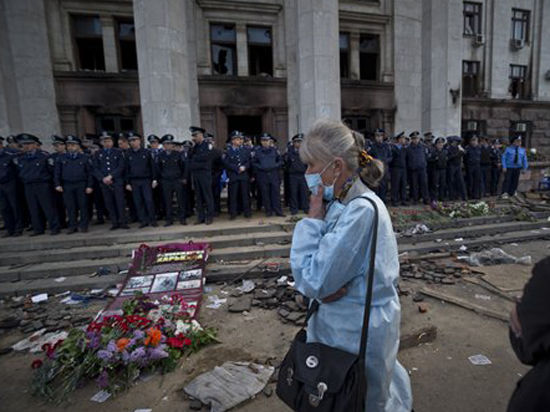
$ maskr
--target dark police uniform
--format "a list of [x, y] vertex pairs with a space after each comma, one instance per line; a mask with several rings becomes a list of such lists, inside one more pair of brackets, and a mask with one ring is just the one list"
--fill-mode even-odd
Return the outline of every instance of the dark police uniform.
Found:
[[[212, 190], [212, 145], [203, 140], [202, 143], [194, 145], [191, 149], [189, 154], [189, 169], [191, 173], [196, 197], [196, 206], [198, 218], [197, 223], [204, 223], [208, 224], [212, 223], [214, 212], [214, 202]], [[205, 133], [204, 129], [196, 127], [190, 127], [191, 133]]]
[[[126, 157], [126, 179], [132, 190], [131, 190], [138, 217], [141, 223], [140, 228], [144, 227], [148, 225], [157, 226], [156, 215], [154, 205], [152, 187], [152, 182], [156, 180], [156, 170], [152, 155], [146, 148], [141, 148], [136, 150], [130, 149]], [[141, 139], [140, 136], [132, 135], [129, 140]]]
[[[159, 153], [156, 163], [157, 175], [161, 184], [163, 196], [163, 202], [166, 208], [166, 222], [165, 226], [169, 226], [173, 224], [174, 211], [173, 210], [173, 198], [175, 193], [178, 206], [178, 218], [181, 224], [186, 224], [186, 201], [183, 181], [186, 179], [187, 174], [186, 167], [186, 163], [181, 153], [175, 150], [170, 151], [164, 150]], [[162, 143], [174, 143], [174, 136], [168, 134], [162, 137]]]
[[[19, 155], [14, 151], [3, 148], [0, 151], [0, 210], [7, 232], [5, 236], [18, 236], [22, 234], [23, 228], [23, 218], [17, 188], [17, 177], [16, 166], [13, 160]], [[4, 139], [0, 138], [3, 143]]]
[[[299, 151], [294, 146], [290, 145], [284, 159], [288, 176], [289, 203], [291, 214], [296, 214], [300, 209], [306, 213], [309, 211], [309, 203], [307, 183], [304, 176], [307, 168], [307, 165], [302, 162], [299, 155]], [[292, 138], [292, 142], [303, 140], [303, 134], [299, 133]]]
[[[99, 182], [105, 205], [108, 211], [112, 225], [112, 230], [120, 227], [127, 228], [125, 210], [124, 177], [125, 171], [125, 162], [122, 150], [114, 147], [110, 149], [102, 149], [96, 153], [92, 160], [94, 176]], [[103, 182], [103, 179], [109, 175], [112, 176], [112, 183], [108, 185]], [[101, 139], [109, 137], [104, 134]]]
[[[155, 208], [157, 215], [157, 219], [161, 219], [165, 216], [166, 210], [164, 203], [164, 198], [162, 186], [162, 182], [158, 181], [158, 186], [153, 189], [153, 197]], [[151, 153], [155, 166], [157, 163], [160, 155], [164, 150], [161, 148], [155, 148], [149, 147], [148, 149]], [[150, 145], [155, 142], [161, 143], [161, 139], [157, 136], [152, 134], [147, 137], [147, 140]]]
[[384, 142], [379, 143], [375, 141], [372, 141], [370, 149], [369, 154], [373, 157], [383, 162], [384, 164], [384, 175], [375, 191], [378, 196], [384, 202], [386, 202], [387, 186], [387, 179], [389, 175], [390, 163], [392, 159], [392, 152], [391, 148], [388, 143]]
[[480, 145], [480, 165], [482, 181], [482, 187], [481, 196], [483, 197], [490, 193], [491, 179], [491, 163], [492, 149], [487, 142]]
[[[56, 161], [55, 166], [54, 181], [55, 187], [62, 187], [63, 191], [62, 193], [64, 201], [68, 214], [68, 222], [69, 234], [74, 233], [78, 225], [83, 233], [88, 230], [89, 218], [87, 208], [88, 198], [86, 192], [87, 188], [93, 189], [93, 181], [91, 160], [87, 154], [75, 152], [76, 153], [67, 152], [63, 156], [59, 156]], [[67, 143], [71, 143], [80, 144], [80, 139], [73, 136], [68, 136]], [[77, 221], [80, 214], [80, 222]]]
[[[58, 218], [61, 228], [66, 227], [66, 213], [63, 194], [56, 191], [54, 191], [53, 195], [56, 211], [57, 209]], [[53, 160], [54, 165], [58, 158], [63, 156], [66, 152], [65, 146], [66, 139], [60, 136], [56, 135], [51, 135], [52, 144], [55, 146], [62, 145], [65, 150], [62, 152], [53, 151], [50, 155]]]
[[181, 144], [182, 147], [181, 156], [185, 166], [185, 175], [183, 184], [185, 196], [184, 197], [185, 201], [186, 219], [194, 214], [195, 204], [195, 197], [193, 187], [191, 174], [189, 164], [190, 156], [190, 152], [193, 146], [193, 142], [189, 140], [184, 140]]
[[[223, 162], [229, 179], [228, 188], [228, 207], [231, 220], [237, 216], [239, 209], [239, 198], [240, 204], [246, 218], [251, 216], [250, 199], [250, 179], [249, 170], [251, 166], [251, 152], [246, 148], [242, 146], [238, 147], [229, 146], [222, 157]], [[233, 132], [230, 137], [242, 137], [241, 132]], [[245, 170], [240, 170], [243, 166]]]
[[425, 203], [429, 203], [429, 198], [427, 178], [427, 162], [426, 149], [422, 143], [414, 144], [411, 143], [407, 149], [407, 162], [408, 172], [410, 175], [410, 179], [412, 198], [417, 203], [421, 195]]
[[212, 165], [212, 190], [214, 205], [214, 216], [218, 216], [221, 212], [221, 197], [222, 185], [221, 178], [223, 173], [224, 167], [222, 157], [223, 154], [221, 150], [215, 147], [213, 143], [213, 135], [209, 133], [206, 133], [207, 142], [212, 145], [211, 155], [212, 157], [211, 163]]
[[[501, 163], [502, 150], [495, 147], [496, 146], [491, 146], [491, 152], [490, 156], [491, 164], [490, 192], [491, 196], [496, 196], [498, 193], [498, 186], [501, 172], [501, 168], [500, 161]], [[496, 139], [492, 144], [498, 144], [501, 142]]]
[[[443, 147], [440, 151], [434, 146], [430, 153], [430, 160], [432, 164], [432, 181], [431, 192], [432, 200], [437, 200], [442, 201], [446, 198], [447, 182], [447, 149]], [[438, 138], [434, 140], [436, 144], [442, 139], [446, 141], [442, 138]]]
[[481, 170], [481, 148], [478, 146], [474, 147], [469, 145], [466, 149], [465, 159], [465, 163], [467, 175], [467, 185], [469, 197], [475, 199], [480, 199], [483, 188], [483, 184]]
[[[25, 195], [29, 209], [34, 234], [40, 234], [44, 233], [44, 224], [41, 213], [43, 212], [47, 220], [51, 234], [59, 234], [59, 222], [52, 194], [52, 190], [53, 160], [46, 151], [38, 150], [34, 150], [14, 159], [20, 177], [24, 185]], [[27, 134], [18, 135], [18, 141], [23, 144], [32, 142], [39, 143], [40, 141], [37, 137]]]
[[462, 159], [464, 155], [464, 151], [460, 149], [458, 145], [451, 145], [452, 142], [460, 143], [462, 139], [458, 136], [450, 136], [446, 139], [449, 143], [447, 151], [448, 165], [447, 172], [448, 176], [447, 179], [449, 190], [449, 194], [450, 200], [456, 200], [459, 198], [466, 201], [466, 193], [462, 169]]
[[[402, 205], [406, 205], [407, 193], [407, 148], [403, 145], [395, 144], [392, 148], [392, 159], [390, 164], [391, 184], [391, 190], [392, 204], [396, 207], [400, 201]], [[396, 136], [396, 139], [405, 133], [402, 133]]]
[[[280, 181], [279, 172], [283, 164], [282, 158], [277, 148], [273, 147], [266, 147], [260, 146], [255, 149], [253, 156], [252, 162], [258, 183], [258, 186], [261, 192], [262, 202], [267, 216], [272, 216], [273, 212], [278, 216], [284, 216], [282, 212], [280, 196]], [[269, 134], [265, 133], [261, 137], [262, 140], [268, 140], [272, 138]]]

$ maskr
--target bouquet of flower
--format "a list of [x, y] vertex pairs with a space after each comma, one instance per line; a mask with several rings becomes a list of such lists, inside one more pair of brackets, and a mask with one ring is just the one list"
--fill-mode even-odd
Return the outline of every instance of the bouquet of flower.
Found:
[[440, 213], [445, 216], [452, 218], [468, 218], [478, 216], [485, 216], [490, 213], [490, 209], [488, 204], [483, 201], [472, 203], [467, 203], [467, 202], [451, 204], [450, 205], [439, 202], [436, 205], [435, 209]]
[[182, 296], [176, 295], [163, 297], [160, 301], [153, 301], [142, 294], [125, 301], [120, 314], [100, 315], [85, 329], [72, 329], [66, 339], [44, 349], [46, 353], [45, 361], [35, 360], [31, 366], [36, 369], [33, 384], [34, 393], [54, 401], [61, 401], [71, 392], [87, 380], [94, 378], [99, 387], [113, 393], [127, 389], [143, 373], [158, 371], [165, 373], [173, 370], [182, 356], [189, 354], [212, 342], [217, 341], [213, 329], [203, 329], [198, 322], [190, 318], [189, 311], [193, 308], [184, 301]]

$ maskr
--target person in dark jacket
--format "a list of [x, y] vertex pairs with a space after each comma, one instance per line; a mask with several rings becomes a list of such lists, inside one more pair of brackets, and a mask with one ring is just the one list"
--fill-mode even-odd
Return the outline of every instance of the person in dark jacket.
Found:
[[193, 142], [190, 140], [184, 140], [180, 144], [176, 146], [175, 150], [179, 152], [182, 160], [183, 160], [186, 173], [183, 182], [184, 185], [186, 218], [190, 217], [194, 214], [195, 206], [195, 193], [193, 189], [192, 178], [190, 167], [190, 158], [191, 150], [193, 147]]
[[482, 135], [479, 140], [480, 140], [480, 168], [482, 181], [482, 185], [481, 197], [485, 197], [490, 193], [491, 181], [491, 170], [492, 154], [493, 150], [489, 144], [488, 138]]
[[375, 130], [374, 140], [371, 144], [370, 148], [368, 151], [371, 156], [383, 162], [385, 173], [378, 186], [375, 191], [378, 196], [384, 202], [386, 202], [387, 186], [387, 182], [389, 174], [390, 164], [392, 157], [392, 151], [390, 145], [385, 141], [385, 130], [380, 128]]
[[0, 209], [6, 230], [6, 232], [2, 237], [18, 236], [22, 235], [23, 229], [23, 217], [17, 187], [17, 174], [14, 159], [18, 156], [17, 152], [4, 147], [4, 138], [0, 136]]
[[[158, 185], [153, 191], [153, 197], [157, 219], [163, 219], [165, 216], [166, 209], [164, 205], [164, 198], [162, 185], [162, 181], [159, 179]], [[147, 141], [149, 145], [148, 149], [151, 153], [155, 165], [157, 164], [159, 157], [163, 150], [160, 146], [162, 140], [157, 136], [152, 134], [147, 137]]]
[[156, 169], [152, 155], [147, 149], [143, 148], [141, 138], [138, 134], [131, 133], [128, 137], [130, 144], [130, 149], [126, 157], [125, 171], [126, 181], [126, 190], [131, 192], [138, 217], [141, 223], [139, 228], [143, 228], [150, 225], [156, 227], [157, 223], [152, 191], [158, 184], [156, 177]]
[[501, 170], [502, 166], [501, 163], [502, 149], [502, 145], [500, 139], [494, 139], [491, 148], [491, 180], [490, 192], [491, 196], [496, 196], [498, 193], [498, 187], [501, 174]]
[[447, 179], [449, 190], [449, 196], [450, 200], [456, 200], [460, 198], [464, 201], [466, 200], [466, 192], [462, 169], [462, 161], [465, 151], [460, 144], [462, 140], [460, 136], [450, 136], [446, 139], [449, 143], [447, 150], [448, 167], [447, 170]]
[[261, 134], [261, 146], [255, 149], [252, 161], [257, 180], [258, 186], [261, 192], [262, 202], [265, 210], [266, 216], [271, 217], [274, 213], [278, 216], [284, 216], [281, 206], [280, 191], [280, 181], [279, 172], [283, 164], [282, 158], [278, 150], [271, 144], [272, 136], [268, 133]]
[[[60, 228], [64, 228], [68, 226], [66, 220], [67, 220], [66, 207], [64, 203], [64, 197], [62, 193], [55, 191], [53, 195], [54, 199], [55, 206], [57, 211]], [[56, 135], [52, 135], [51, 138], [54, 152], [49, 155], [53, 160], [54, 165], [59, 157], [64, 156], [67, 150], [66, 147], [66, 138]]]
[[445, 149], [446, 139], [443, 137], [439, 137], [434, 140], [434, 146], [430, 153], [430, 159], [433, 168], [432, 173], [432, 190], [431, 192], [432, 200], [436, 200], [443, 201], [446, 197], [447, 175], [446, 177], [447, 167], [447, 150]]
[[81, 232], [87, 232], [89, 220], [87, 203], [89, 198], [86, 196], [93, 192], [93, 185], [92, 166], [89, 156], [79, 151], [81, 142], [79, 138], [69, 135], [66, 140], [67, 152], [62, 156], [58, 157], [55, 164], [54, 183], [56, 191], [62, 194], [68, 213], [68, 229], [67, 234], [72, 234], [76, 232], [78, 226]]
[[470, 142], [466, 149], [465, 158], [465, 164], [467, 175], [467, 185], [469, 197], [472, 199], [480, 199], [483, 188], [483, 184], [481, 172], [481, 149], [479, 145], [478, 137], [474, 136], [470, 140]]
[[180, 152], [175, 150], [175, 138], [172, 134], [167, 134], [162, 137], [163, 150], [159, 154], [155, 164], [157, 168], [157, 175], [161, 185], [164, 199], [163, 202], [166, 206], [166, 218], [165, 227], [172, 225], [174, 216], [173, 205], [173, 198], [176, 197], [178, 208], [177, 215], [181, 225], [186, 225], [186, 205], [184, 187], [184, 182], [187, 176], [186, 165]]
[[249, 172], [251, 165], [251, 153], [247, 148], [243, 147], [243, 134], [239, 131], [233, 131], [230, 135], [231, 144], [226, 150], [222, 157], [223, 163], [227, 172], [229, 180], [228, 187], [228, 207], [231, 220], [235, 219], [238, 214], [240, 204], [245, 217], [251, 218], [250, 195], [250, 186], [249, 188], [250, 178]]
[[511, 315], [509, 336], [512, 347], [516, 355], [521, 362], [533, 368], [519, 381], [512, 395], [507, 408], [507, 412], [537, 412], [550, 410], [550, 299], [550, 257], [546, 257], [533, 266], [531, 278], [525, 286], [521, 300], [512, 311]]
[[392, 206], [407, 205], [407, 151], [405, 145], [405, 136], [403, 131], [394, 137], [396, 142], [392, 147], [392, 159], [390, 163], [391, 185], [391, 190]]
[[96, 153], [92, 160], [94, 177], [100, 182], [100, 186], [103, 196], [105, 206], [108, 211], [112, 226], [109, 230], [115, 230], [119, 228], [129, 229], [126, 219], [125, 208], [125, 194], [124, 190], [125, 176], [125, 159], [122, 150], [113, 147], [114, 144], [112, 136], [105, 132], [100, 137], [103, 148]]
[[212, 145], [205, 141], [205, 129], [191, 125], [190, 130], [194, 143], [194, 145], [190, 151], [189, 161], [189, 165], [192, 176], [193, 184], [196, 197], [195, 202], [198, 218], [195, 224], [200, 224], [205, 223], [209, 226], [213, 221], [215, 207], [212, 189]]
[[426, 149], [420, 141], [420, 137], [419, 132], [416, 131], [410, 134], [411, 142], [407, 150], [407, 165], [410, 176], [412, 199], [414, 202], [418, 202], [421, 196], [425, 204], [429, 204], [429, 196], [427, 178], [427, 156]]
[[303, 140], [303, 134], [300, 133], [292, 137], [291, 143], [284, 157], [284, 161], [288, 175], [289, 203], [291, 214], [295, 216], [300, 208], [306, 215], [309, 210], [309, 200], [306, 180], [305, 179], [305, 172], [308, 166], [301, 161], [299, 153], [299, 149]]
[[222, 157], [223, 153], [216, 145], [213, 134], [206, 132], [205, 135], [205, 141], [212, 147], [211, 151], [212, 177], [212, 192], [214, 203], [214, 216], [217, 217], [221, 212], [221, 197], [222, 185], [221, 178], [223, 173], [224, 167]]
[[23, 145], [24, 154], [14, 159], [18, 172], [18, 174], [24, 184], [25, 194], [31, 217], [33, 232], [30, 236], [40, 235], [44, 233], [44, 223], [42, 219], [42, 213], [44, 214], [48, 222], [51, 235], [57, 235], [60, 231], [60, 226], [56, 209], [52, 193], [52, 181], [54, 165], [54, 159], [51, 158], [48, 153], [39, 149], [40, 141], [37, 137], [29, 134], [21, 134], [17, 136], [17, 141]]

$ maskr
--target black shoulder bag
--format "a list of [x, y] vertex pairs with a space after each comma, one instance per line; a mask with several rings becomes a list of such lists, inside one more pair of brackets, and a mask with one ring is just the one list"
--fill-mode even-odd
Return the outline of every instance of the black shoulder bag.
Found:
[[[360, 350], [358, 355], [328, 346], [321, 343], [306, 343], [306, 331], [302, 328], [296, 336], [280, 367], [276, 391], [279, 398], [295, 411], [304, 412], [312, 411], [329, 412], [364, 412], [367, 390], [365, 360], [372, 295], [378, 226], [378, 209], [376, 204], [372, 199], [365, 197], [360, 197], [370, 202], [374, 209], [374, 213], [370, 262], [368, 273], [366, 298], [362, 330]], [[310, 306], [306, 318], [306, 323], [320, 305], [315, 299]]]

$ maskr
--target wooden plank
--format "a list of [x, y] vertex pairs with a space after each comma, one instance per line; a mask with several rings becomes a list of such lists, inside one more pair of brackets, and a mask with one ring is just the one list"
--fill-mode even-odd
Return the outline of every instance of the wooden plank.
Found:
[[492, 285], [485, 282], [477, 278], [469, 277], [463, 277], [462, 279], [465, 281], [479, 286], [490, 292], [495, 294], [511, 302], [516, 303], [517, 299], [514, 297], [500, 290]]
[[435, 290], [430, 288], [424, 287], [419, 291], [424, 295], [441, 300], [446, 302], [451, 303], [464, 308], [486, 316], [506, 322], [508, 322], [509, 318], [508, 314], [504, 314], [478, 305], [458, 297], [449, 295]]

